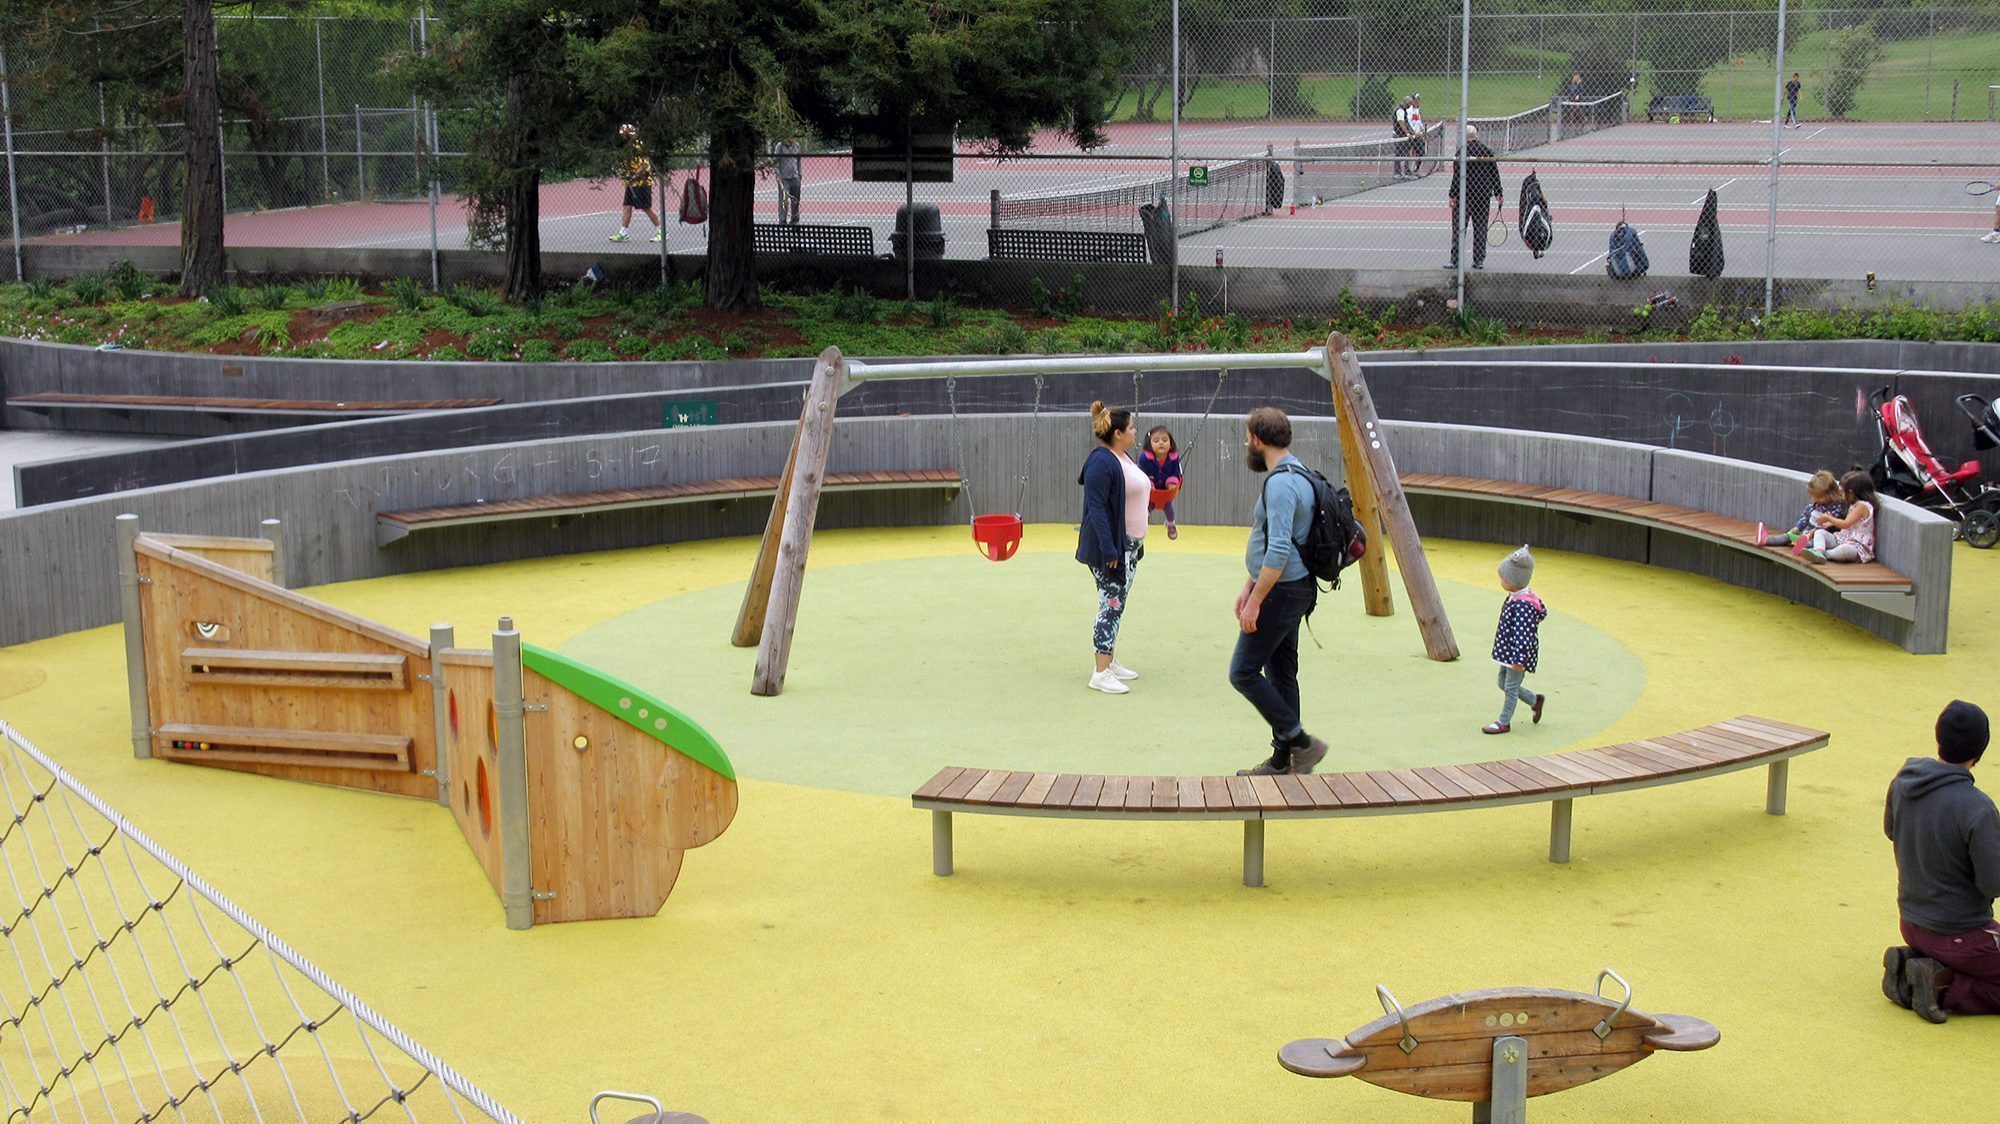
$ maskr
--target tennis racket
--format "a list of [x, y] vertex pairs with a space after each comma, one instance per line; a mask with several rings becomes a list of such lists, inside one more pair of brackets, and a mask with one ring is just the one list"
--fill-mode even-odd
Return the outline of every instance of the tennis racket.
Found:
[[1965, 193], [1972, 196], [1980, 196], [1995, 192], [2000, 186], [1991, 181], [1975, 180], [1966, 183], [1963, 188]]
[[1495, 219], [1489, 224], [1488, 235], [1488, 246], [1497, 246], [1504, 245], [1508, 239], [1510, 227], [1504, 219]]

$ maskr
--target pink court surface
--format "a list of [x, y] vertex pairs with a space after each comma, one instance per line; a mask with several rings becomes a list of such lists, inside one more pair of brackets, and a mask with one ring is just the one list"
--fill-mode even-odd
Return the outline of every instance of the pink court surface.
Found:
[[[1987, 279], [1995, 251], [1976, 240], [1991, 224], [1994, 199], [1967, 197], [1963, 183], [2000, 175], [1988, 161], [2000, 145], [2000, 124], [1810, 122], [1782, 133], [1782, 170], [1777, 192], [1777, 276], [1855, 279], [1870, 271], [1885, 283]], [[1645, 235], [1659, 277], [1684, 275], [1676, 256], [1691, 232], [1707, 189], [1719, 191], [1728, 276], [1761, 286], [1766, 256], [1771, 130], [1767, 123], [1648, 123], [1642, 120], [1525, 151], [1501, 162], [1509, 222], [1521, 177], [1535, 170], [1549, 199], [1558, 234], [1552, 251], [1536, 260], [1515, 236], [1494, 250], [1488, 265], [1494, 271], [1549, 275], [1601, 272], [1607, 233], [1622, 216]], [[1228, 265], [1434, 271], [1448, 255], [1448, 172], [1292, 209], [1293, 147], [1382, 138], [1381, 126], [1290, 122], [1201, 122], [1182, 128], [1183, 162], [1209, 164], [1270, 152], [1288, 177], [1287, 205], [1270, 215], [1183, 238], [1183, 263], [1210, 263], [1219, 248]], [[948, 257], [985, 257], [992, 190], [1007, 195], [1102, 187], [1165, 176], [1166, 125], [1113, 125], [1108, 146], [1086, 154], [1046, 136], [1029, 156], [1007, 159], [961, 155], [953, 184], [918, 184], [915, 198], [940, 208]], [[430, 246], [430, 210], [420, 202], [349, 204], [230, 216], [225, 236], [232, 245], [416, 249]], [[607, 254], [656, 254], [649, 221], [639, 215], [632, 242], [607, 243], [617, 224], [619, 195], [614, 183], [577, 180], [543, 187], [541, 233], [545, 250]], [[875, 230], [878, 251], [886, 252], [902, 185], [854, 182], [845, 155], [804, 159], [803, 222], [868, 225]], [[49, 236], [47, 241], [116, 245], [177, 245], [177, 226], [157, 225]], [[464, 207], [448, 198], [437, 213], [439, 246], [457, 250], [467, 243]], [[667, 247], [672, 252], [701, 253], [706, 228], [677, 224], [669, 197]], [[761, 221], [776, 220], [776, 180], [761, 180], [756, 210]]]
[[1336, 731], [1334, 759], [1478, 760], [1603, 745], [1755, 712], [1830, 729], [1832, 744], [1793, 763], [1789, 814], [1767, 817], [1755, 772], [1579, 802], [1574, 862], [1546, 863], [1546, 811], [1533, 807], [1275, 825], [1264, 890], [1239, 885], [1236, 825], [970, 818], [959, 827], [957, 875], [930, 874], [929, 821], [906, 797], [936, 766], [1023, 754], [1042, 768], [1210, 772], [1237, 767], [1262, 739], [1222, 676], [1244, 531], [1193, 526], [1149, 552], [1119, 652], [1142, 676], [1117, 699], [1084, 689], [1091, 594], [1066, 527], [1037, 525], [1006, 566], [975, 558], [963, 526], [817, 535], [785, 694], [750, 697], [751, 652], [725, 643], [756, 541], [721, 540], [394, 577], [315, 589], [313, 596], [408, 632], [450, 619], [464, 636], [510, 612], [526, 636], [650, 685], [716, 733], [743, 776], [741, 810], [729, 833], [689, 857], [673, 897], [656, 917], [511, 930], [455, 827], [426, 803], [131, 758], [117, 627], [0, 650], [0, 714], [290, 942], [527, 1121], [577, 1120], [594, 1091], [637, 1088], [713, 1120], [1111, 1121], [1316, 1119], [1462, 1121], [1465, 1108], [1282, 1071], [1275, 1051], [1297, 1037], [1340, 1035], [1375, 1018], [1377, 982], [1408, 1003], [1472, 988], [1527, 985], [1585, 990], [1607, 965], [1633, 982], [1635, 1007], [1704, 1017], [1723, 1032], [1715, 1050], [1656, 1060], [1533, 1104], [1537, 1121], [1981, 1119], [2000, 1101], [2000, 1018], [1928, 1024], [1882, 998], [1879, 955], [1895, 934], [1894, 864], [1880, 828], [1883, 789], [1904, 757], [1926, 752], [1932, 717], [1953, 696], [1995, 705], [1992, 669], [2000, 658], [2000, 576], [1989, 553], [1957, 548], [1950, 655], [1917, 657], [1803, 606], [1686, 574], [1544, 551], [1533, 583], [1552, 608], [1536, 685], [1552, 698], [1544, 723], [1491, 739], [1476, 732], [1497, 701], [1484, 651], [1500, 596], [1492, 571], [1505, 548], [1447, 540], [1425, 544], [1466, 656], [1452, 665], [1426, 661], [1399, 589], [1397, 617], [1366, 618], [1351, 589], [1324, 601], [1302, 655], [1309, 724]]

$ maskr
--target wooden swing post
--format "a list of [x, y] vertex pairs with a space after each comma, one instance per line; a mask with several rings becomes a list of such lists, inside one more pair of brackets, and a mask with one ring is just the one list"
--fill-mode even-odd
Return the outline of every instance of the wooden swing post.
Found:
[[[1357, 516], [1367, 527], [1383, 526], [1395, 555], [1430, 659], [1441, 661], [1456, 660], [1459, 652], [1388, 447], [1352, 341], [1343, 333], [1333, 332], [1327, 338], [1325, 355], [1336, 414], [1341, 424], [1344, 463], [1348, 466], [1350, 489], [1355, 496]], [[1377, 551], [1362, 559], [1365, 597], [1373, 616], [1377, 587], [1385, 606], [1388, 597], [1384, 562]], [[1358, 458], [1363, 470], [1355, 474], [1353, 466]], [[1376, 510], [1372, 517], [1366, 513], [1371, 506]], [[1376, 571], [1368, 570], [1371, 558]]]
[[[1362, 440], [1357, 428], [1352, 424], [1347, 410], [1338, 406], [1336, 397], [1335, 417], [1344, 473], [1351, 494], [1355, 518], [1379, 544], [1384, 532], [1374, 480], [1361, 451]], [[1384, 554], [1380, 549], [1370, 549], [1357, 563], [1361, 573], [1364, 607], [1367, 615], [1380, 617], [1393, 616], [1394, 610]]]
[[846, 365], [840, 350], [829, 346], [818, 359], [787, 468], [761, 547], [758, 561], [739, 621], [738, 632], [751, 620], [761, 622], [759, 652], [752, 684], [752, 694], [772, 697], [782, 692], [810, 544], [831, 445], [837, 404], [846, 384]]

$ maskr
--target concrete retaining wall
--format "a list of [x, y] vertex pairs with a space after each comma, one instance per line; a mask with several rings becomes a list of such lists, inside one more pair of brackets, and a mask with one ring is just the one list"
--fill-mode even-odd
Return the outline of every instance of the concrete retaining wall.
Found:
[[[789, 421], [629, 434], [595, 435], [346, 461], [147, 489], [0, 514], [0, 586], [8, 601], [0, 619], [0, 647], [113, 622], [118, 610], [113, 517], [129, 510], [147, 530], [253, 536], [266, 516], [284, 519], [288, 574], [297, 586], [495, 561], [760, 532], [769, 503], [696, 504], [421, 531], [382, 549], [375, 545], [375, 515], [384, 511], [723, 477], [778, 474], [796, 427]], [[1078, 511], [1074, 472], [1091, 445], [1078, 415], [1010, 415], [969, 418], [956, 435], [949, 418], [852, 418], [837, 424], [830, 470], [955, 468], [962, 443], [967, 486], [951, 504], [932, 491], [830, 495], [821, 506], [820, 527], [962, 523], [976, 511], [1019, 511], [1030, 521], [1072, 525]], [[1527, 541], [1686, 569], [1811, 603], [1916, 651], [1942, 651], [1949, 593], [1951, 524], [1894, 502], [1885, 504], [1880, 533], [1884, 560], [1924, 582], [1916, 625], [1839, 600], [1818, 585], [1719, 549], [1687, 551], [1614, 520], [1571, 520], [1500, 504], [1434, 504], [1413, 504], [1424, 533], [1502, 542]], [[1752, 518], [1796, 512], [1804, 476], [1795, 472], [1618, 442], [1460, 426], [1388, 423], [1387, 433], [1402, 470], [1478, 474], [1641, 495]], [[1247, 518], [1259, 480], [1240, 467], [1240, 447], [1233, 431], [1189, 448], [1181, 518], [1192, 524], [1240, 524]], [[1332, 469], [1341, 463], [1334, 428], [1329, 419], [1300, 418], [1294, 447], [1306, 460]], [[1168, 424], [1193, 430], [1195, 417], [1167, 415]]]

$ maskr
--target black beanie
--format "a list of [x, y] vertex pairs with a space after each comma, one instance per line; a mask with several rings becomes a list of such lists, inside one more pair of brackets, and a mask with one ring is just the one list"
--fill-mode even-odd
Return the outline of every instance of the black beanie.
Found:
[[1942, 712], [1936, 722], [1935, 735], [1941, 759], [1948, 762], [1962, 764], [1980, 758], [1990, 741], [1988, 716], [1976, 705], [1960, 700], [1954, 700]]

